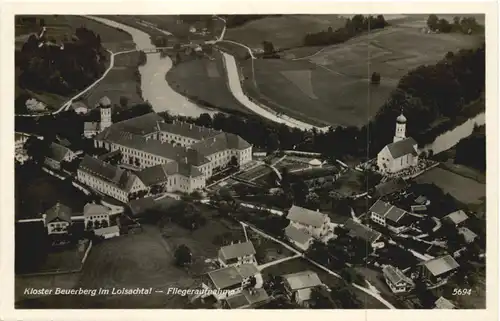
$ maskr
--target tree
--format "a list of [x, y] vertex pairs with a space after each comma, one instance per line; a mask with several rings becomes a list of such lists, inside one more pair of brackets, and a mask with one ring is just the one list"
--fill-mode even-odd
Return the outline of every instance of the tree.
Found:
[[238, 160], [236, 156], [232, 156], [229, 163], [229, 166], [234, 167], [238, 167], [238, 164], [239, 166]]
[[270, 55], [274, 54], [275, 51], [273, 43], [269, 41], [263, 41], [262, 43], [265, 56], [266, 55]]
[[430, 29], [434, 31], [435, 30], [438, 28], [438, 23], [439, 19], [438, 18], [435, 14], [430, 14], [427, 20], [427, 25], [429, 28]]
[[330, 294], [328, 293], [324, 287], [316, 287], [311, 290], [311, 303], [310, 307], [314, 309], [332, 309], [339, 308], [331, 298]]
[[186, 245], [182, 244], [183, 245], [178, 246], [174, 254], [175, 260], [175, 264], [180, 267], [184, 267], [192, 263], [192, 255], [191, 251]]
[[128, 106], [129, 98], [125, 96], [121, 96], [119, 100], [120, 105], [122, 108], [126, 108]]
[[381, 73], [373, 72], [371, 76], [371, 84], [376, 84], [376, 85], [380, 84], [381, 77], [380, 74]]

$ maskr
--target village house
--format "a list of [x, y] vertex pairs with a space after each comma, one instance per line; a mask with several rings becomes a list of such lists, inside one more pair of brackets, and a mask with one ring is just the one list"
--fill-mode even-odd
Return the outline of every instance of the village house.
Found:
[[112, 125], [112, 106], [111, 102], [109, 98], [105, 96], [100, 99], [96, 106], [100, 111], [100, 122], [84, 122], [84, 128], [83, 135], [87, 138], [91, 138], [95, 136], [104, 130]]
[[434, 309], [456, 309], [455, 305], [452, 302], [441, 296], [435, 301], [435, 305]]
[[402, 114], [397, 117], [395, 135], [393, 139], [393, 142], [385, 146], [377, 155], [377, 165], [381, 173], [386, 174], [393, 174], [408, 168], [418, 165], [418, 150], [416, 141], [412, 138], [406, 136], [406, 117]]
[[229, 297], [223, 301], [222, 307], [230, 309], [241, 309], [254, 308], [258, 305], [261, 305], [269, 301], [269, 297], [265, 289], [261, 288], [248, 288], [243, 290], [239, 293]]
[[299, 249], [303, 251], [307, 251], [312, 244], [314, 240], [314, 238], [305, 230], [296, 228], [296, 227], [292, 225], [288, 225], [285, 229], [285, 236], [287, 237], [289, 241], [299, 248]]
[[43, 219], [44, 225], [47, 229], [47, 233], [50, 235], [57, 234], [67, 234], [69, 226], [73, 223], [71, 218], [72, 214], [72, 210], [67, 206], [60, 203], [57, 203], [44, 214], [43, 215]]
[[347, 230], [349, 237], [356, 238], [362, 240], [368, 244], [373, 249], [377, 248], [378, 244], [382, 235], [381, 233], [376, 231], [372, 229], [367, 226], [357, 222], [350, 218], [344, 223], [343, 228]]
[[101, 227], [106, 227], [110, 226], [110, 209], [102, 205], [89, 203], [84, 206], [83, 214], [84, 218], [84, 222], [86, 229], [95, 229]]
[[63, 161], [70, 162], [76, 159], [77, 155], [72, 151], [68, 148], [59, 144], [53, 142], [50, 146], [48, 154], [45, 158], [44, 163], [46, 165], [53, 169], [60, 170], [61, 168], [61, 164]]
[[148, 189], [151, 194], [155, 194], [155, 192], [178, 192], [191, 193], [196, 190], [204, 188], [205, 184], [205, 178], [202, 172], [190, 164], [171, 161], [172, 162], [157, 165], [145, 168], [137, 173], [138, 176]]
[[237, 266], [243, 264], [257, 264], [255, 257], [256, 252], [252, 242], [246, 241], [248, 242], [236, 243], [221, 247], [218, 252], [218, 261], [222, 267], [233, 266]]
[[395, 206], [385, 202], [379, 199], [370, 207], [369, 211], [370, 215], [370, 219], [374, 222], [382, 226], [387, 227], [391, 231], [397, 234], [401, 233], [407, 227], [409, 222], [409, 218], [405, 218], [405, 216], [408, 217], [407, 212]]
[[226, 299], [229, 297], [242, 293], [243, 289], [249, 287], [252, 278], [261, 274], [255, 264], [243, 264], [238, 266], [228, 266], [217, 270], [211, 271], [202, 277], [202, 288], [207, 290], [207, 294], [201, 297], [204, 298], [212, 295], [218, 301]]
[[468, 218], [467, 214], [462, 210], [458, 210], [456, 211], [451, 213], [443, 217], [443, 221], [446, 223], [454, 225], [457, 227], [462, 226], [460, 225], [468, 219]]
[[71, 108], [76, 114], [83, 115], [87, 113], [88, 111], [88, 107], [81, 101], [76, 101], [71, 104]]
[[294, 205], [289, 209], [287, 217], [290, 221], [290, 225], [295, 227], [295, 228], [307, 231], [308, 234], [315, 238], [320, 240], [329, 236], [329, 235], [333, 236], [332, 227], [330, 219], [327, 215], [322, 213], [318, 211], [314, 211]]
[[118, 226], [116, 225], [111, 226], [94, 229], [94, 234], [105, 239], [108, 239], [119, 236], [120, 235], [120, 231]]
[[128, 203], [130, 194], [145, 190], [146, 190], [146, 187], [136, 175], [125, 170], [114, 166], [92, 157], [85, 155], [77, 171], [77, 179], [82, 183], [103, 194], [107, 195], [124, 203]]
[[387, 284], [393, 293], [403, 293], [411, 291], [415, 286], [414, 282], [402, 272], [402, 271], [395, 267], [390, 265], [385, 265], [382, 270], [385, 280]]
[[435, 258], [424, 262], [420, 264], [420, 277], [425, 280], [426, 280], [428, 284], [435, 285], [445, 283], [448, 278], [453, 275], [457, 271], [460, 266], [451, 255], [446, 255], [441, 257]]
[[285, 290], [289, 298], [298, 304], [307, 306], [311, 298], [312, 289], [319, 287], [324, 286], [322, 282], [318, 276], [315, 272], [309, 270], [296, 273], [283, 275]]
[[472, 243], [477, 239], [478, 235], [466, 227], [462, 227], [458, 228], [458, 233], [463, 236], [466, 243], [468, 244]]

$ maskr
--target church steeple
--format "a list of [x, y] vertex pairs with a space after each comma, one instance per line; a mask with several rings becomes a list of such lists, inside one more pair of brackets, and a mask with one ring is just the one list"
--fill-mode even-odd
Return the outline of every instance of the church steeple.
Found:
[[407, 120], [403, 113], [403, 108], [401, 108], [401, 112], [400, 116], [397, 117], [396, 122], [396, 126], [395, 135], [393, 141], [394, 142], [400, 141], [406, 138], [406, 122]]

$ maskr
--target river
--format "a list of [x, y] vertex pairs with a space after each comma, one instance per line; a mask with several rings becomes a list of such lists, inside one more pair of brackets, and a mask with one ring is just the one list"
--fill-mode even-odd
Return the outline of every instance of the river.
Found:
[[[177, 92], [171, 88], [165, 78], [166, 74], [173, 66], [172, 60], [168, 57], [161, 57], [159, 53], [147, 54], [147, 61], [145, 65], [139, 67], [139, 71], [141, 76], [141, 87], [143, 99], [148, 101], [152, 106], [155, 112], [160, 112], [167, 111], [173, 115], [180, 115], [193, 117], [197, 117], [203, 113], [215, 114], [217, 112], [199, 106]], [[138, 50], [153, 48], [155, 47], [152, 43], [148, 34], [135, 28], [105, 18], [92, 16], [86, 16], [86, 18], [91, 19], [115, 28], [120, 29], [130, 34]]]
[[485, 113], [483, 112], [469, 119], [464, 123], [440, 135], [435, 139], [433, 143], [426, 145], [422, 150], [429, 151], [427, 150], [432, 150], [434, 155], [440, 153], [449, 149], [453, 147], [462, 139], [467, 137], [472, 134], [475, 125], [481, 126], [485, 124]]

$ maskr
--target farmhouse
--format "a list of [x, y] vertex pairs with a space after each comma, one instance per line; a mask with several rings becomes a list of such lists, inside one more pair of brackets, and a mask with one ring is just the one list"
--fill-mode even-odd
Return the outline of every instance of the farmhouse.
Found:
[[285, 235], [289, 240], [291, 242], [296, 246], [303, 251], [307, 251], [308, 249], [311, 245], [314, 239], [306, 230], [296, 228], [296, 227], [292, 225], [288, 225], [285, 229]]
[[347, 230], [350, 237], [360, 239], [364, 241], [368, 244], [373, 248], [375, 248], [376, 244], [379, 240], [382, 234], [362, 224], [357, 222], [350, 218], [344, 223], [343, 228]]
[[83, 213], [85, 226], [87, 230], [88, 229], [103, 227], [106, 227], [110, 225], [110, 220], [109, 216], [110, 212], [110, 209], [104, 206], [91, 203], [87, 203], [84, 207]]
[[254, 307], [262, 304], [266, 302], [270, 299], [265, 289], [261, 288], [258, 289], [254, 288], [247, 288], [249, 289], [244, 289], [238, 294], [231, 296], [224, 300], [222, 305], [224, 308], [235, 309], [242, 309]]
[[92, 157], [85, 155], [77, 171], [77, 180], [99, 192], [116, 199], [124, 203], [127, 203], [131, 194], [146, 189], [145, 185], [141, 181], [137, 176], [123, 169], [114, 166]]
[[115, 226], [111, 226], [95, 229], [94, 230], [94, 234], [103, 238], [106, 239], [112, 238], [120, 235], [120, 231], [118, 226], [114, 225]]
[[52, 143], [49, 148], [49, 152], [44, 161], [44, 164], [52, 168], [57, 170], [61, 169], [61, 161], [71, 162], [78, 156], [67, 147], [66, 147], [56, 143]]
[[242, 243], [237, 243], [225, 246], [220, 248], [218, 254], [218, 261], [222, 267], [233, 266], [237, 266], [243, 264], [257, 264], [255, 257], [256, 252], [252, 242], [244, 242]]
[[385, 202], [381, 200], [377, 200], [371, 207], [369, 210], [371, 220], [380, 225], [385, 226], [390, 230], [395, 233], [400, 233], [405, 229], [408, 219], [404, 220], [403, 218], [407, 212], [397, 207]]
[[47, 233], [50, 235], [55, 234], [67, 234], [69, 226], [72, 224], [71, 216], [73, 211], [67, 206], [60, 203], [58, 203], [48, 210], [43, 216], [44, 225], [47, 229]]
[[476, 234], [472, 231], [466, 227], [461, 227], [459, 228], [458, 229], [458, 233], [462, 235], [463, 236], [466, 243], [471, 243], [475, 241], [477, 237], [477, 234]]
[[377, 164], [380, 171], [386, 174], [393, 174], [418, 164], [418, 153], [416, 141], [412, 138], [407, 138], [405, 133], [406, 129], [406, 118], [402, 113], [397, 119], [395, 135], [392, 143], [385, 146], [377, 155]]
[[468, 219], [468, 217], [466, 213], [462, 210], [458, 210], [458, 211], [453, 212], [443, 217], [443, 220], [447, 223], [452, 224], [456, 226], [459, 226]]
[[323, 286], [323, 283], [315, 272], [307, 270], [300, 272], [291, 274], [283, 275], [284, 283], [287, 294], [292, 300], [302, 305], [306, 305], [311, 298], [312, 289]]
[[459, 267], [459, 264], [454, 260], [452, 256], [447, 255], [441, 257], [435, 258], [427, 261], [420, 264], [421, 270], [421, 278], [425, 279], [431, 284], [438, 284], [446, 281], [448, 277], [449, 277], [455, 273]]
[[415, 284], [409, 277], [405, 276], [403, 272], [397, 268], [390, 265], [386, 265], [382, 270], [383, 272], [384, 278], [387, 284], [393, 293], [402, 293], [407, 292], [414, 288]]
[[321, 213], [318, 211], [314, 211], [294, 205], [289, 209], [287, 217], [290, 221], [290, 224], [298, 229], [306, 230], [309, 234], [315, 238], [320, 239], [332, 234], [330, 222], [330, 218], [325, 214]]
[[104, 130], [112, 125], [112, 121], [111, 117], [112, 113], [111, 102], [109, 98], [105, 96], [101, 98], [96, 107], [100, 109], [100, 122], [84, 122], [84, 129], [83, 133], [85, 138], [91, 138]]
[[228, 266], [217, 270], [211, 271], [202, 277], [202, 289], [208, 290], [206, 295], [204, 297], [212, 295], [218, 300], [222, 300], [234, 295], [241, 293], [245, 287], [250, 286], [251, 278], [259, 275], [259, 269], [253, 264], [243, 264], [239, 266]]

